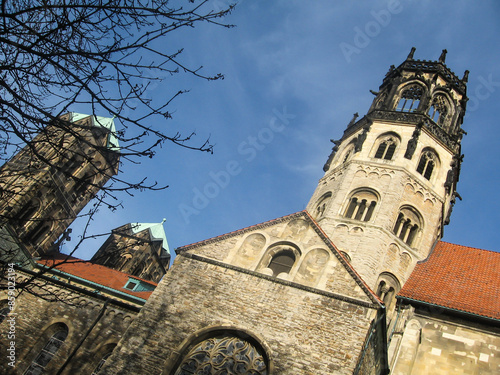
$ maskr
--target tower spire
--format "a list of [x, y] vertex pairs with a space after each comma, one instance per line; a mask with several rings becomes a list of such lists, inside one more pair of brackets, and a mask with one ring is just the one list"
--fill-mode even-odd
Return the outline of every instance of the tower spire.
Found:
[[436, 61], [421, 61], [412, 59], [416, 50], [413, 46], [407, 58], [398, 68], [390, 69], [378, 91], [367, 114], [359, 119], [356, 113], [347, 126], [341, 139], [337, 141], [324, 168], [325, 173], [307, 207], [324, 231], [351, 260], [353, 265], [374, 290], [378, 290], [381, 282], [395, 290], [406, 282], [416, 262], [426, 258], [437, 240], [442, 237], [442, 229], [456, 200], [456, 185], [460, 168], [460, 143], [463, 132], [461, 126], [465, 113], [467, 73], [461, 80], [445, 65], [446, 49]]

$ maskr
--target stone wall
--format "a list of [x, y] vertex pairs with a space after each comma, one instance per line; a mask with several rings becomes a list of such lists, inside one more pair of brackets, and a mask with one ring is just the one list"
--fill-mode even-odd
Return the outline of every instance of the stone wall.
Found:
[[[123, 333], [137, 314], [138, 308], [128, 308], [123, 304], [117, 305], [112, 302], [105, 304], [105, 299], [92, 296], [91, 292], [78, 292], [47, 282], [41, 289], [33, 288], [38, 296], [33, 295], [25, 291], [15, 299], [15, 307], [9, 316], [0, 323], [0, 352], [2, 356], [0, 363], [0, 374], [23, 374], [37, 356], [53, 334], [58, 330], [54, 327], [68, 327], [68, 335], [63, 344], [57, 351], [52, 359], [45, 368], [45, 373], [54, 374], [71, 358], [62, 374], [90, 374], [96, 368], [103, 356], [112, 350], [120, 339]], [[13, 341], [15, 348], [15, 367], [9, 366], [6, 356]], [[7, 297], [7, 292], [0, 292], [0, 309], [5, 304]], [[12, 324], [15, 328], [15, 338], [8, 337]], [[20, 273], [17, 280], [21, 282]]]
[[103, 370], [102, 374], [172, 374], [192, 343], [217, 331], [233, 332], [237, 335], [252, 337], [266, 353], [269, 368], [273, 369], [272, 374], [293, 375], [352, 374], [359, 357], [376, 311], [366, 303], [341, 300], [328, 293], [288, 281], [277, 279], [235, 266], [227, 266], [222, 262], [182, 252], [176, 259], [171, 269], [163, 279], [125, 335]]
[[400, 347], [397, 352], [396, 362], [392, 373], [396, 375], [439, 374], [469, 375], [474, 374], [498, 374], [500, 370], [500, 327], [493, 325], [486, 325], [474, 318], [470, 320], [462, 319], [444, 314], [444, 311], [434, 310], [432, 316], [417, 310], [416, 314], [407, 322]]

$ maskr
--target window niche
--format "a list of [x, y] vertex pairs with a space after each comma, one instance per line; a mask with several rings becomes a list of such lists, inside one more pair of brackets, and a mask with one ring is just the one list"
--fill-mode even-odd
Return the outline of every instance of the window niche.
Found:
[[378, 195], [374, 192], [370, 190], [360, 190], [351, 195], [348, 205], [343, 215], [345, 218], [357, 220], [366, 222], [370, 221], [373, 215], [376, 206], [378, 201]]
[[59, 349], [64, 343], [68, 335], [68, 327], [64, 324], [60, 323], [53, 326], [49, 327], [49, 330], [54, 332], [46, 342], [31, 364], [28, 368], [24, 373], [24, 375], [31, 375], [40, 374], [44, 372], [46, 367], [52, 359]]
[[327, 192], [329, 193], [324, 194], [321, 198], [316, 205], [316, 207], [314, 213], [314, 218], [317, 220], [323, 217], [329, 202], [332, 196], [332, 192]]
[[425, 179], [430, 180], [438, 164], [438, 158], [436, 154], [432, 151], [427, 149], [422, 154], [418, 163], [416, 171], [424, 177]]
[[260, 263], [259, 271], [265, 274], [273, 277], [277, 277], [285, 279], [289, 279], [289, 276], [292, 272], [301, 254], [297, 247], [294, 245], [286, 243], [280, 243], [270, 247], [266, 252]]
[[406, 86], [402, 89], [401, 94], [399, 100], [397, 104], [396, 110], [402, 112], [416, 112], [419, 107], [424, 92], [424, 88], [418, 84], [411, 84]]
[[377, 290], [376, 294], [384, 303], [386, 305], [387, 309], [391, 308], [395, 299], [395, 295], [398, 293], [401, 288], [401, 286], [397, 278], [393, 274], [386, 272], [382, 272], [379, 276], [377, 283]]
[[373, 157], [377, 159], [392, 160], [394, 156], [396, 149], [400, 142], [399, 138], [395, 135], [388, 135], [381, 137], [377, 140], [376, 145], [376, 149], [375, 153]]
[[447, 124], [447, 121], [449, 113], [449, 108], [448, 101], [443, 94], [436, 94], [432, 99], [431, 104], [429, 108], [428, 114], [429, 118], [435, 122], [439, 127], [445, 128]]
[[107, 360], [111, 355], [113, 351], [116, 346], [116, 344], [107, 344], [104, 349], [100, 351], [100, 353], [97, 353], [96, 357], [99, 358], [99, 354], [100, 354], [100, 359], [96, 366], [95, 366], [93, 371], [91, 375], [97, 375], [101, 369], [105, 364]]
[[408, 207], [401, 208], [397, 218], [393, 229], [393, 233], [409, 246], [415, 246], [418, 235], [422, 229], [422, 221], [421, 216], [415, 209]]

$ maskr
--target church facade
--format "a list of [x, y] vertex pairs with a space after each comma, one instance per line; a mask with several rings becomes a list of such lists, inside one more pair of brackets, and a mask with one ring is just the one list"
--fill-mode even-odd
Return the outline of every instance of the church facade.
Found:
[[[63, 308], [60, 301], [42, 302], [36, 295], [26, 302], [20, 297], [15, 311], [8, 311], [1, 326], [6, 327], [9, 314], [30, 315], [25, 306], [31, 306], [37, 321], [50, 310], [52, 322], [33, 331], [23, 324], [23, 355], [14, 368], [1, 367], [17, 374], [51, 373], [70, 374], [74, 366], [93, 355], [92, 374], [291, 374], [496, 374], [500, 369], [500, 253], [441, 242], [444, 226], [448, 225], [455, 200], [461, 198], [457, 191], [461, 160], [462, 124], [466, 108], [468, 71], [460, 79], [445, 65], [446, 49], [437, 61], [415, 60], [413, 47], [404, 63], [389, 69], [366, 115], [360, 118], [356, 113], [339, 140], [333, 140], [332, 152], [323, 168], [325, 172], [307, 206], [307, 210], [176, 249], [177, 257], [168, 270], [169, 251], [161, 224], [129, 224], [116, 229], [90, 262], [55, 265], [48, 274], [60, 273], [57, 286], [61, 292], [71, 288], [71, 275], [80, 276], [78, 288], [70, 291], [84, 302]], [[23, 237], [23, 229], [8, 228], [18, 247], [36, 246], [42, 235]], [[34, 364], [55, 334], [59, 346], [44, 366]], [[25, 225], [36, 212], [28, 203], [13, 204], [10, 213], [19, 208]], [[63, 226], [57, 237], [48, 239], [36, 254], [50, 257], [50, 244], [65, 231]], [[95, 273], [114, 275], [118, 284], [96, 278]], [[109, 288], [101, 290], [100, 299], [89, 292], [97, 285]], [[36, 268], [46, 267], [49, 260], [42, 257]], [[17, 272], [26, 276], [33, 272], [18, 266]], [[25, 251], [27, 259], [35, 254], [33, 250]], [[108, 326], [101, 321], [110, 314]], [[123, 324], [124, 308], [129, 316]], [[69, 313], [75, 320], [68, 324]]]

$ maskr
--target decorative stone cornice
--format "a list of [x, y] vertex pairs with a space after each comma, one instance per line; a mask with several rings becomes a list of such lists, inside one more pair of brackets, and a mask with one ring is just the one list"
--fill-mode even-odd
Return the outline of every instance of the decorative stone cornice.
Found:
[[350, 135], [362, 128], [366, 126], [372, 121], [376, 119], [379, 120], [417, 125], [422, 124], [422, 128], [432, 135], [454, 153], [458, 152], [462, 134], [461, 132], [455, 136], [449, 134], [439, 126], [426, 115], [421, 113], [413, 113], [375, 109], [370, 112], [360, 120], [351, 126], [348, 127], [344, 132], [343, 139], [347, 138]]

